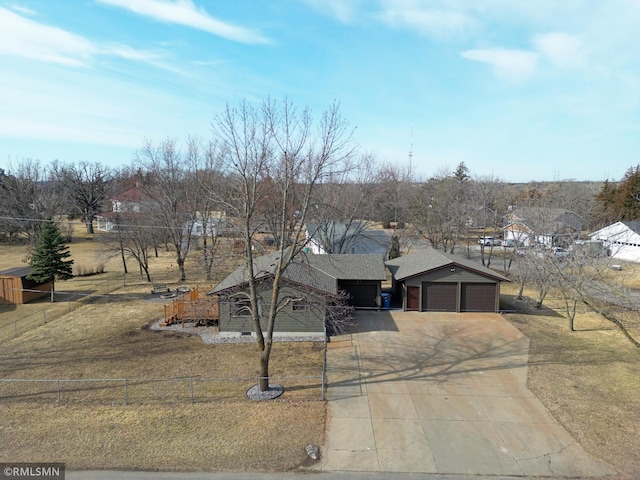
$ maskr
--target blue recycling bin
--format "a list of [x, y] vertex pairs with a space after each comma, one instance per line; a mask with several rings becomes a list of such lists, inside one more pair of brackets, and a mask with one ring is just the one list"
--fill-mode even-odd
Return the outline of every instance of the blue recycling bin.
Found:
[[388, 293], [382, 293], [381, 296], [382, 309], [388, 310], [390, 309], [391, 299], [391, 295]]

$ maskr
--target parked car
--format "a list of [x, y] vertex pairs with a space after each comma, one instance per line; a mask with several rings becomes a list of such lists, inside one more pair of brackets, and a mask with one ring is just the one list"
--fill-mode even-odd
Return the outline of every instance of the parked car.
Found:
[[553, 249], [553, 253], [554, 257], [558, 260], [562, 260], [568, 257], [571, 253], [570, 251], [561, 247], [554, 247]]
[[497, 239], [493, 237], [483, 237], [479, 238], [478, 242], [480, 245], [489, 246], [499, 246], [502, 244], [501, 240]]

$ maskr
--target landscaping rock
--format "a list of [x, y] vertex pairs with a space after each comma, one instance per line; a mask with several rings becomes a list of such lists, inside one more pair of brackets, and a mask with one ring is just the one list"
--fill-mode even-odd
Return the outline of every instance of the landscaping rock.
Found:
[[312, 445], [308, 445], [305, 447], [305, 451], [308, 457], [315, 461], [319, 460], [320, 456], [320, 450], [318, 446]]

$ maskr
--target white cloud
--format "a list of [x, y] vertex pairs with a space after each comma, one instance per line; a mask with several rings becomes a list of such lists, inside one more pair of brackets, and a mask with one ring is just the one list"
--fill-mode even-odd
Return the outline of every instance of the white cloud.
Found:
[[73, 66], [80, 66], [93, 55], [97, 53], [97, 49], [91, 42], [80, 36], [68, 32], [58, 28], [45, 25], [26, 18], [0, 7], [0, 30], [3, 38], [0, 44], [0, 54], [17, 56], [47, 62]]
[[571, 35], [559, 32], [535, 36], [534, 39], [534, 44], [541, 54], [551, 62], [556, 68], [562, 68], [581, 67], [585, 65], [587, 58], [587, 52], [582, 38], [576, 35]]
[[352, 23], [356, 17], [358, 7], [360, 2], [353, 0], [348, 1], [342, 0], [305, 0], [307, 4], [308, 4], [317, 10], [327, 15], [337, 18], [341, 23], [348, 24]]
[[382, 10], [380, 14], [380, 19], [389, 25], [395, 27], [406, 27], [424, 34], [440, 39], [448, 39], [462, 36], [476, 27], [476, 21], [464, 11], [442, 8], [427, 7], [424, 2], [413, 0], [384, 0], [382, 4]]
[[234, 41], [245, 43], [268, 43], [268, 39], [259, 34], [248, 29], [220, 21], [212, 17], [202, 8], [196, 8], [191, 0], [96, 0], [99, 3], [126, 9], [140, 15], [149, 17], [159, 21], [178, 24], [204, 31]]
[[33, 10], [27, 7], [25, 7], [21, 5], [16, 4], [12, 4], [9, 8], [14, 11], [15, 11], [24, 15], [35, 16], [36, 12]]
[[495, 49], [474, 49], [465, 51], [461, 53], [462, 57], [467, 59], [486, 63], [492, 66], [498, 75], [515, 80], [520, 80], [528, 78], [535, 70], [539, 55], [535, 52], [522, 50], [497, 48]]
[[178, 69], [162, 62], [161, 55], [157, 53], [137, 50], [127, 45], [118, 44], [98, 45], [83, 37], [56, 27], [49, 26], [21, 16], [0, 7], [0, 30], [3, 36], [0, 46], [0, 55], [6, 55], [18, 57], [66, 66], [78, 67], [85, 66], [97, 55], [118, 57], [127, 60], [142, 62], [161, 68], [181, 73]]

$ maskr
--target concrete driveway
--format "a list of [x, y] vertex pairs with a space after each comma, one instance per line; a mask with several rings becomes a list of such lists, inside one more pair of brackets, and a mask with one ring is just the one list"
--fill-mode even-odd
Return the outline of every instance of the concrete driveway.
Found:
[[391, 312], [358, 312], [358, 332], [332, 339], [329, 345], [327, 371], [329, 416], [326, 442], [318, 469], [329, 471], [409, 472], [452, 474], [528, 476], [600, 476], [614, 473], [603, 464], [586, 454], [526, 387], [528, 340], [498, 314]]

